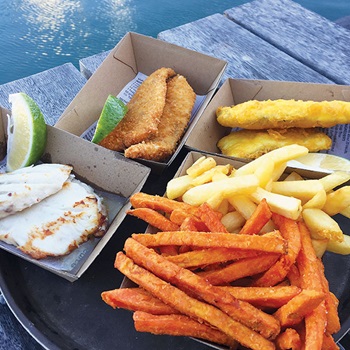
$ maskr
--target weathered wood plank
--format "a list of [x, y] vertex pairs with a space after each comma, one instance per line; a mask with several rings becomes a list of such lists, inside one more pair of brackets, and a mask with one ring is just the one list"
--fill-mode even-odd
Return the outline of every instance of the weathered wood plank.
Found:
[[165, 41], [173, 43], [226, 60], [228, 64], [223, 80], [229, 77], [234, 78], [259, 79], [292, 81], [326, 83], [333, 83], [333, 82], [286, 54], [252, 33], [220, 14], [215, 14], [196, 21], [159, 33], [158, 38]]
[[83, 86], [86, 80], [75, 66], [71, 63], [67, 63], [62, 65], [24, 78], [0, 85], [0, 105], [6, 108], [10, 109], [9, 94], [20, 92], [24, 92], [34, 99], [43, 113], [47, 124], [54, 125], [67, 106]]
[[290, 0], [256, 0], [225, 11], [225, 14], [232, 20], [279, 48], [306, 65], [339, 84], [350, 84], [350, 36], [348, 30], [338, 25]]
[[96, 70], [107, 56], [110, 52], [110, 49], [109, 51], [105, 51], [85, 58], [79, 60], [79, 65], [80, 71], [86, 79], [89, 79], [91, 76]]

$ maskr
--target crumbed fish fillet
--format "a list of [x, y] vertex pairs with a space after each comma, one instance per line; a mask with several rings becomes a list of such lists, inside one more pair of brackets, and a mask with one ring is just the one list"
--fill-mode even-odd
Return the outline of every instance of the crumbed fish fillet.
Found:
[[40, 259], [50, 256], [59, 256], [67, 254], [79, 246], [78, 245], [86, 241], [90, 235], [100, 236], [104, 234], [107, 226], [107, 215], [106, 210], [102, 203], [100, 198], [96, 195], [91, 187], [75, 179], [71, 178], [65, 182], [61, 190], [50, 196], [38, 203], [22, 211], [6, 217], [0, 220], [0, 240], [16, 246], [25, 253], [36, 259]]
[[104, 147], [117, 151], [121, 151], [130, 146], [145, 141], [149, 139], [157, 134], [159, 121], [164, 109], [167, 86], [167, 79], [177, 74], [170, 68], [160, 68], [147, 77], [143, 83], [139, 87], [127, 105], [127, 113], [113, 131], [102, 140], [99, 144]]
[[55, 164], [41, 164], [39, 165], [22, 168], [9, 173], [0, 174], [0, 219], [20, 211], [37, 203], [60, 190], [72, 171], [72, 167], [67, 165]]
[[191, 113], [196, 99], [196, 95], [192, 88], [187, 81], [186, 78], [181, 75], [177, 75], [170, 79], [168, 84], [165, 107], [158, 127], [158, 132], [156, 136], [148, 141], [133, 145], [126, 149], [124, 153], [127, 158], [139, 158], [156, 161], [164, 161], [173, 154], [180, 139], [191, 117]]
[[350, 102], [342, 101], [328, 101], [316, 102], [312, 101], [290, 100], [279, 99], [277, 100], [269, 100], [261, 101], [253, 100], [249, 101], [229, 107], [219, 107], [216, 112], [218, 123], [227, 127], [238, 127], [248, 129], [262, 129], [287, 128], [296, 127], [301, 128], [324, 127], [330, 127], [339, 124], [345, 124], [350, 123]]
[[224, 155], [241, 158], [255, 159], [264, 154], [273, 150], [287, 145], [296, 144], [304, 146], [309, 149], [310, 152], [316, 152], [322, 150], [326, 150], [330, 148], [332, 144], [332, 140], [327, 135], [315, 128], [308, 129], [292, 128], [290, 129], [249, 130], [241, 130], [232, 132], [218, 141], [217, 146]]

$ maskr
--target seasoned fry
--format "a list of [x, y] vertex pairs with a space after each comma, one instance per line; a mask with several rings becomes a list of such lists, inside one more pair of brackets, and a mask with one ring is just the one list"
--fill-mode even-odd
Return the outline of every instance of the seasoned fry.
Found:
[[272, 213], [266, 201], [266, 199], [263, 199], [258, 205], [255, 211], [252, 215], [246, 222], [242, 229], [241, 229], [239, 233], [242, 234], [255, 234], [259, 233], [264, 226], [265, 226], [272, 216]]
[[146, 270], [134, 264], [132, 260], [126, 256], [122, 252], [118, 252], [116, 258], [115, 263], [115, 267], [130, 279], [167, 304], [184, 314], [190, 317], [203, 320], [220, 330], [230, 337], [236, 340], [242, 345], [254, 350], [269, 349], [274, 350], [274, 344], [249, 328], [234, 320], [224, 312], [213, 306], [195, 299], [189, 296], [179, 289], [162, 280]]
[[133, 315], [135, 329], [140, 332], [149, 332], [153, 334], [164, 334], [176, 336], [186, 336], [199, 338], [220, 344], [228, 346], [232, 349], [236, 348], [237, 343], [230, 337], [218, 330], [204, 323], [201, 323], [185, 315], [155, 315], [137, 310]]
[[339, 346], [336, 344], [332, 336], [325, 333], [323, 336], [322, 350], [340, 350]]
[[186, 268], [191, 268], [205, 266], [205, 265], [219, 263], [242, 259], [250, 257], [254, 257], [260, 254], [259, 252], [252, 250], [242, 250], [223, 248], [211, 248], [209, 249], [195, 250], [173, 256], [166, 257], [168, 258], [166, 259], [176, 264], [181, 267]]
[[125, 212], [129, 215], [131, 215], [143, 220], [149, 224], [163, 231], [178, 231], [180, 226], [171, 221], [161, 214], [154, 210], [149, 208], [135, 208], [137, 209], [132, 209]]
[[264, 287], [251, 287], [229, 286], [225, 286], [219, 287], [227, 291], [232, 295], [241, 300], [248, 302], [253, 305], [260, 308], [279, 308], [285, 304], [301, 292], [301, 288], [291, 285], [293, 286], [286, 286]]
[[202, 232], [171, 231], [173, 232], [159, 232], [156, 234], [132, 234], [132, 237], [140, 243], [148, 247], [153, 247], [165, 245], [185, 245], [194, 246], [202, 248], [211, 248], [215, 247], [256, 250], [263, 252], [277, 253], [281, 254], [286, 252], [286, 243], [278, 231], [262, 235], [240, 235], [220, 233]]
[[267, 270], [276, 262], [280, 255], [274, 254], [264, 254], [255, 257], [251, 257], [242, 259], [232, 263], [220, 269], [200, 272], [199, 271], [198, 275], [204, 278], [214, 285], [225, 285], [232, 282], [244, 277], [251, 276], [261, 273]]
[[174, 209], [180, 209], [192, 214], [196, 213], [197, 209], [192, 206], [182, 202], [180, 202], [163, 197], [155, 195], [151, 195], [144, 193], [140, 192], [136, 193], [130, 197], [130, 201], [131, 205], [135, 208], [148, 208], [153, 209], [157, 211], [163, 211], [167, 213], [171, 213]]
[[279, 325], [274, 318], [253, 307], [249, 304], [235, 299], [231, 294], [210, 284], [207, 280], [202, 278], [188, 270], [182, 268], [160, 256], [152, 250], [145, 247], [132, 239], [127, 239], [124, 248], [128, 257], [133, 259], [135, 263], [147, 269], [159, 277], [183, 290], [193, 293], [210, 304], [215, 305], [233, 318], [254, 330], [260, 333], [267, 338], [273, 338], [279, 333]]
[[295, 262], [300, 250], [301, 246], [301, 241], [299, 229], [298, 224], [293, 220], [289, 219], [277, 214], [272, 214], [273, 220], [279, 229], [281, 234], [288, 243], [288, 247], [287, 254], [282, 255], [275, 264], [259, 277], [253, 284], [255, 286], [273, 286], [280, 282], [284, 280], [288, 273], [290, 268]]
[[204, 232], [208, 232], [210, 231], [204, 223], [196, 217], [192, 216], [193, 217], [187, 217], [183, 222], [180, 227], [180, 231], [193, 231]]
[[124, 288], [120, 289], [117, 289], [104, 292], [101, 295], [103, 301], [110, 306], [114, 308], [122, 308], [127, 309], [133, 311], [138, 311], [136, 310], [147, 312], [156, 315], [162, 315], [177, 314], [180, 312], [175, 309], [167, 305], [142, 288]]
[[249, 129], [270, 129], [299, 128], [330, 127], [339, 124], [345, 124], [350, 123], [350, 103], [345, 101], [325, 101], [319, 102], [315, 101], [311, 101], [276, 99], [278, 100], [266, 100], [264, 101], [252, 100], [229, 107], [218, 107], [216, 114], [218, 122], [222, 125], [228, 127], [237, 127]]
[[287, 328], [286, 330], [281, 333], [280, 334], [275, 340], [276, 346], [278, 350], [301, 350], [302, 345], [300, 336], [296, 330], [292, 328]]
[[275, 317], [279, 320], [282, 327], [288, 327], [300, 323], [306, 315], [310, 314], [325, 298], [325, 294], [323, 292], [306, 289], [303, 289], [300, 293], [293, 298], [286, 304], [282, 306], [274, 313], [274, 317]]

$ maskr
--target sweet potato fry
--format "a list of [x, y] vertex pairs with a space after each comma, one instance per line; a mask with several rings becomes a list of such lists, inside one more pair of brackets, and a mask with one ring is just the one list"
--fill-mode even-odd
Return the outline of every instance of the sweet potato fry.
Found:
[[269, 254], [264, 254], [254, 257], [247, 258], [239, 260], [228, 265], [220, 269], [200, 272], [199, 271], [198, 275], [204, 278], [214, 285], [225, 285], [241, 278], [255, 275], [265, 271], [271, 267], [275, 263], [280, 255], [271, 253]]
[[168, 246], [163, 246], [159, 247], [159, 249], [160, 253], [164, 256], [175, 256], [179, 253], [178, 252], [179, 247], [172, 245], [166, 245]]
[[291, 266], [294, 264], [299, 253], [301, 246], [300, 234], [298, 225], [296, 221], [295, 221], [274, 213], [272, 217], [274, 222], [279, 229], [279, 230], [284, 239], [285, 238], [288, 243], [288, 249], [287, 254], [281, 256], [277, 262], [268, 270], [260, 277], [254, 282], [253, 286], [272, 286], [277, 284], [283, 280], [287, 275]]
[[142, 311], [156, 315], [161, 315], [178, 314], [179, 312], [175, 309], [165, 304], [160, 300], [156, 298], [151, 294], [145, 290], [141, 288], [122, 288], [103, 292], [101, 296], [104, 302], [113, 308], [122, 308], [127, 309], [133, 311]]
[[190, 251], [185, 253], [174, 256], [167, 257], [168, 260], [174, 263], [181, 267], [186, 268], [191, 268], [204, 266], [210, 264], [220, 263], [235, 260], [256, 256], [261, 253], [256, 251], [244, 250], [240, 250], [224, 248], [210, 248], [212, 249], [207, 249]]
[[180, 226], [186, 218], [191, 217], [193, 216], [182, 209], [175, 209], [170, 213], [169, 220]]
[[301, 289], [295, 286], [286, 286], [264, 287], [251, 287], [229, 286], [223, 286], [219, 288], [221, 288], [228, 291], [232, 295], [241, 300], [248, 302], [253, 305], [260, 308], [279, 308], [285, 304], [301, 292]]
[[164, 334], [176, 336], [188, 336], [202, 339], [228, 346], [232, 349], [236, 348], [237, 343], [231, 338], [224, 333], [204, 323], [201, 323], [184, 315], [155, 315], [140, 311], [136, 311], [133, 315], [135, 329], [140, 332], [149, 332], [153, 334]]
[[195, 299], [189, 296], [184, 292], [159, 278], [145, 269], [136, 265], [133, 261], [121, 252], [118, 251], [115, 262], [115, 267], [123, 274], [161, 300], [179, 311], [183, 314], [196, 319], [200, 319], [215, 327], [244, 346], [254, 350], [269, 349], [273, 350], [275, 347], [273, 343], [249, 328], [234, 320], [224, 312], [213, 306]]
[[132, 209], [125, 212], [129, 215], [131, 215], [143, 220], [149, 224], [157, 228], [162, 231], [178, 231], [180, 226], [176, 224], [165, 217], [165, 216], [154, 210], [149, 208], [135, 208], [137, 209]]
[[298, 295], [293, 298], [286, 304], [279, 308], [273, 315], [279, 320], [282, 327], [288, 327], [300, 323], [306, 315], [310, 314], [324, 299], [325, 295], [323, 292], [319, 291], [304, 289]]
[[248, 219], [239, 233], [242, 234], [258, 234], [260, 231], [270, 219], [272, 217], [272, 213], [265, 199], [263, 199], [258, 205], [255, 211], [252, 216]]
[[249, 304], [236, 299], [229, 293], [217, 287], [211, 285], [207, 280], [200, 277], [188, 270], [180, 267], [164, 258], [151, 249], [146, 248], [132, 238], [128, 238], [125, 243], [124, 249], [126, 253], [134, 262], [150, 271], [159, 277], [185, 291], [188, 291], [199, 299], [216, 306], [234, 319], [242, 323], [252, 329], [260, 333], [267, 338], [272, 338], [276, 337], [279, 331], [279, 325], [275, 318], [257, 309]]
[[151, 195], [144, 193], [140, 192], [136, 193], [130, 197], [130, 201], [131, 205], [135, 208], [148, 208], [153, 209], [157, 211], [163, 211], [167, 213], [171, 213], [175, 209], [181, 209], [185, 211], [193, 214], [196, 212], [197, 208], [191, 206], [185, 203], [174, 200], [168, 199], [168, 198], [155, 195]]
[[338, 350], [340, 349], [338, 345], [335, 342], [332, 336], [326, 333], [323, 336], [322, 350]]
[[288, 328], [279, 335], [278, 336], [275, 341], [277, 350], [300, 350], [302, 345], [301, 339], [300, 336], [296, 330], [292, 328]]
[[287, 276], [288, 281], [289, 279], [290, 284], [295, 286], [300, 287], [301, 286], [300, 273], [298, 268], [296, 264], [293, 264], [290, 268], [288, 273]]
[[199, 232], [173, 231], [171, 232], [159, 232], [156, 234], [132, 234], [133, 238], [142, 244], [148, 247], [155, 247], [165, 245], [183, 245], [194, 246], [202, 248], [211, 248], [216, 247], [242, 249], [256, 250], [258, 251], [276, 253], [286, 253], [286, 241], [281, 237], [280, 233], [276, 231], [262, 235], [243, 235], [219, 233]]
[[228, 233], [226, 227], [222, 224], [220, 220], [222, 216], [223, 215], [219, 212], [215, 211], [206, 203], [204, 203], [199, 206], [197, 213], [197, 215], [208, 228], [209, 228], [210, 232], [219, 232]]
[[209, 230], [208, 228], [201, 220], [194, 216], [190, 216], [192, 217], [187, 217], [183, 222], [180, 227], [180, 231], [190, 231], [205, 232], [209, 232]]

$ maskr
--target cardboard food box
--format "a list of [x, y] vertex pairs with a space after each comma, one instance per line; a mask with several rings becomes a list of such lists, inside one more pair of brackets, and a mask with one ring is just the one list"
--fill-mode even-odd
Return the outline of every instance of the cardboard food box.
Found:
[[186, 130], [174, 154], [166, 163], [150, 161], [138, 160], [151, 167], [154, 172], [160, 173], [172, 162], [192, 131], [198, 119], [216, 90], [227, 64], [225, 61], [212, 57], [156, 39], [135, 33], [127, 33], [111, 52], [73, 100], [56, 123], [55, 127], [65, 130], [76, 135], [81, 136], [99, 117], [104, 104], [109, 94], [117, 95], [140, 73], [147, 75], [162, 67], [172, 68], [175, 72], [184, 76], [192, 87], [197, 95], [201, 97], [201, 103]]
[[[349, 304], [347, 288], [342, 288], [345, 286], [349, 286], [350, 280], [346, 274], [339, 274], [329, 275], [329, 271], [338, 270], [339, 268], [339, 263], [350, 257], [326, 252], [324, 255], [323, 261], [325, 265], [327, 278], [329, 282], [330, 290], [334, 292], [339, 300], [339, 315], [342, 328], [338, 333], [333, 335], [336, 341], [340, 339], [348, 330], [348, 326], [350, 319], [348, 311]], [[186, 170], [200, 158], [204, 156], [209, 157], [213, 157], [218, 165], [223, 165], [230, 164], [237, 169], [248, 163], [237, 159], [227, 158], [219, 155], [215, 155], [204, 152], [190, 151], [186, 156], [175, 175], [174, 178], [186, 175]], [[296, 169], [292, 167], [287, 167], [282, 177], [287, 175], [295, 170], [306, 179], [318, 179], [329, 174], [328, 173], [304, 169]], [[192, 340], [205, 344], [211, 348], [222, 350], [228, 350], [228, 347], [204, 340], [196, 338]], [[125, 276], [119, 288], [130, 288], [137, 287], [136, 284], [126, 277]], [[336, 220], [345, 233], [345, 229], [349, 224], [349, 219], [344, 217]], [[146, 233], [155, 233], [160, 231], [151, 226], [147, 226]], [[246, 349], [246, 348], [238, 346], [238, 349]]]
[[[309, 100], [319, 101], [326, 100], [339, 100], [350, 101], [350, 86], [339, 85], [273, 81], [261, 80], [233, 79], [227, 79], [216, 93], [199, 119], [194, 129], [186, 141], [186, 148], [203, 151], [220, 155], [220, 151], [216, 143], [223, 137], [230, 133], [231, 128], [223, 127], [217, 122], [216, 111], [219, 106], [231, 106], [251, 100], [284, 99]], [[350, 157], [350, 124], [340, 125], [324, 130], [332, 140], [333, 144], [331, 149], [325, 153], [336, 155], [349, 159]]]
[[[107, 243], [123, 220], [130, 206], [129, 197], [133, 194], [141, 190], [150, 173], [150, 169], [142, 164], [129, 160], [114, 152], [97, 146], [79, 137], [53, 127], [47, 126], [48, 131], [47, 144], [42, 160], [45, 163], [55, 163], [73, 165], [73, 173], [76, 178], [93, 187], [96, 193], [102, 197], [108, 211], [109, 227], [103, 238], [93, 238], [82, 244], [68, 255], [60, 257], [51, 257], [39, 260], [34, 259], [13, 246], [0, 241], [0, 248], [12, 253], [56, 274], [70, 281], [75, 281], [85, 272]], [[0, 122], [0, 142], [2, 155], [6, 155], [6, 142], [5, 127]], [[1, 115], [5, 123], [8, 111], [2, 108]]]

